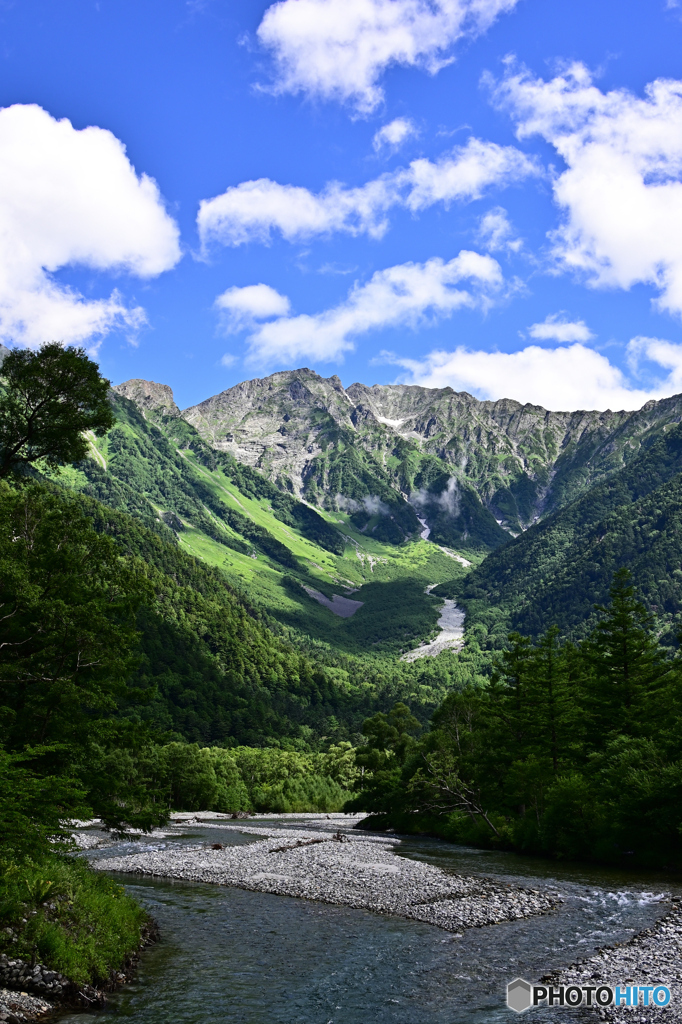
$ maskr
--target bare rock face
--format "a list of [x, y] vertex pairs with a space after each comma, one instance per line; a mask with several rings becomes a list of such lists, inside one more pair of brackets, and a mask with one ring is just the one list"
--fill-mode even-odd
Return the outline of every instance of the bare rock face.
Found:
[[143, 413], [154, 411], [163, 415], [180, 416], [180, 411], [174, 401], [172, 390], [170, 386], [140, 379], [132, 379], [111, 388], [115, 393], [124, 397], [135, 403]]
[[323, 378], [306, 367], [298, 370], [278, 372], [266, 378], [246, 381], [183, 411], [182, 416], [216, 449], [230, 452], [238, 461], [258, 468], [271, 478], [284, 477], [290, 480], [295, 491], [301, 493], [307, 466], [322, 450], [320, 434], [335, 426], [342, 429], [355, 430], [351, 418], [354, 408], [338, 377]]
[[[181, 416], [213, 447], [260, 471], [267, 478], [314, 505], [357, 512], [366, 499], [379, 509], [404, 507], [406, 499], [447, 544], [478, 530], [483, 542], [490, 545], [506, 531], [514, 535], [570, 501], [593, 483], [623, 466], [649, 438], [682, 419], [682, 395], [646, 404], [640, 411], [554, 411], [508, 399], [482, 402], [466, 392], [401, 384], [368, 386], [357, 382], [345, 389], [337, 376], [325, 378], [305, 367], [243, 382], [179, 413], [169, 386], [142, 380], [131, 380], [116, 386], [114, 392], [132, 400], [146, 417]], [[450, 540], [444, 519], [461, 522]], [[406, 520], [400, 528], [407, 534], [417, 529]]]
[[214, 448], [230, 452], [237, 460], [250, 465], [301, 494], [309, 493], [311, 480], [316, 482], [310, 499], [318, 504], [338, 486], [339, 474], [332, 467], [335, 450], [362, 452], [385, 476], [393, 474], [390, 486], [402, 493], [425, 486], [416, 478], [412, 482], [396, 464], [405, 458], [405, 442], [421, 457], [429, 456], [442, 462], [443, 471], [474, 490], [504, 528], [519, 530], [566, 502], [595, 480], [625, 464], [649, 432], [682, 420], [682, 395], [649, 404], [639, 411], [553, 411], [508, 399], [481, 402], [466, 392], [398, 384], [366, 386], [357, 382], [345, 390], [336, 375], [325, 379], [306, 367], [239, 384], [181, 413]]

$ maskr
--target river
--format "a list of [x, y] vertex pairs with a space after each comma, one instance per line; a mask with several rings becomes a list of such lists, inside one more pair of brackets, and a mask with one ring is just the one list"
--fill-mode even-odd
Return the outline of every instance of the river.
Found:
[[[682, 891], [679, 882], [661, 875], [641, 875], [458, 847], [437, 840], [405, 838], [398, 848], [400, 855], [428, 861], [448, 871], [485, 875], [532, 887], [550, 886], [561, 892], [565, 902], [551, 914], [466, 931], [459, 937], [423, 923], [289, 897], [204, 884], [143, 879], [128, 875], [117, 876], [161, 925], [161, 941], [143, 954], [137, 979], [112, 996], [109, 1010], [133, 1024], [201, 1024], [212, 1021], [239, 1024], [446, 1024], [494, 1024], [512, 1019], [504, 1003], [507, 982], [519, 975], [533, 981], [552, 969], [589, 955], [595, 948], [627, 939], [665, 913], [664, 893]], [[175, 844], [258, 842], [255, 836], [193, 824], [177, 827], [164, 839], [116, 845], [116, 853]], [[584, 1019], [585, 1011], [536, 1009], [528, 1017], [534, 1022]], [[101, 1019], [85, 1012], [62, 1017], [62, 1024], [80, 1024]], [[294, 816], [280, 822], [284, 831], [297, 821]]]

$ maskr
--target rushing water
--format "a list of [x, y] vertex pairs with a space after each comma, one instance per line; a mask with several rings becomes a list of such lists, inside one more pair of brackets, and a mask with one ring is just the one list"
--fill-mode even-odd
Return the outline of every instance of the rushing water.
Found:
[[[405, 839], [396, 851], [402, 855], [426, 860], [448, 871], [486, 875], [537, 888], [547, 885], [561, 892], [566, 902], [551, 914], [468, 931], [458, 937], [426, 924], [287, 897], [203, 884], [140, 879], [136, 876], [119, 875], [129, 892], [145, 905], [161, 926], [161, 942], [144, 953], [137, 979], [112, 997], [109, 1011], [136, 1024], [204, 1024], [211, 1021], [241, 1024], [497, 1024], [513, 1017], [505, 1005], [506, 983], [518, 975], [533, 981], [552, 969], [587, 956], [598, 947], [625, 940], [666, 912], [661, 897], [667, 892], [680, 892], [679, 884], [662, 876], [641, 876], [585, 866], [563, 865], [513, 855], [473, 850], [426, 839]], [[253, 835], [192, 825], [154, 843], [121, 844], [116, 852], [166, 844], [207, 842], [238, 843], [258, 841]], [[537, 1009], [528, 1013], [534, 1024], [584, 1019], [585, 1011]], [[101, 1018], [81, 1013], [62, 1018], [62, 1024], [81, 1024]]]

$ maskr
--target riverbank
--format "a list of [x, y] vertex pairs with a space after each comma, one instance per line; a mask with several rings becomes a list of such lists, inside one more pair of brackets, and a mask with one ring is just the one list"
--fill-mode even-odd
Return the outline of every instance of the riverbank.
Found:
[[141, 949], [155, 941], [157, 929], [141, 907], [125, 893], [121, 886], [91, 869], [82, 859], [68, 856], [48, 855], [35, 862], [5, 862], [0, 882], [0, 1021], [32, 1020], [65, 1006], [84, 1008], [101, 1007], [105, 998], [104, 994], [130, 978], [134, 972]]
[[564, 970], [552, 974], [540, 980], [554, 985], [667, 986], [671, 994], [670, 1004], [664, 1009], [640, 1006], [636, 1007], [604, 1008], [595, 1010], [601, 1020], [614, 1024], [647, 1024], [660, 1017], [667, 1024], [679, 1024], [682, 1020], [682, 901], [674, 899], [672, 909], [652, 926], [636, 935], [628, 942], [620, 946], [604, 948], [590, 958], [576, 962]]
[[[164, 942], [143, 958], [138, 985], [122, 987], [111, 1006], [142, 1024], [170, 1019], [191, 1024], [198, 1004], [210, 1003], [218, 1017], [282, 1021], [344, 1020], [347, 1024], [364, 1024], [368, 1015], [381, 1024], [487, 1024], [506, 1010], [506, 986], [515, 976], [532, 980], [567, 969], [572, 960], [597, 957], [609, 943], [618, 949], [634, 937], [656, 936], [649, 952], [663, 979], [670, 971], [665, 934], [655, 923], [667, 910], [671, 896], [681, 899], [682, 891], [675, 881], [586, 865], [553, 863], [499, 851], [489, 852], [428, 839], [358, 833], [343, 815], [286, 815], [270, 821], [265, 815], [238, 822], [204, 812], [175, 814], [164, 830], [133, 840], [105, 835], [93, 825], [86, 833], [102, 845], [90, 845], [86, 856], [101, 867], [122, 870], [127, 891], [160, 921]], [[500, 893], [514, 900], [519, 893], [560, 896], [554, 908], [504, 916], [494, 904]], [[96, 1024], [97, 1014], [72, 1014], [63, 1024]], [[558, 1013], [541, 1009], [532, 1016], [552, 1024]], [[238, 861], [252, 878], [236, 878]], [[470, 913], [487, 905], [491, 912], [484, 917]], [[649, 1024], [660, 1018], [655, 1010]]]
[[432, 924], [451, 932], [548, 913], [561, 901], [557, 894], [549, 889], [520, 887], [486, 878], [452, 874], [432, 865], [397, 856], [393, 848], [400, 840], [331, 832], [335, 825], [330, 819], [327, 836], [318, 830], [269, 828], [264, 826], [215, 824], [212, 828], [261, 836], [261, 842], [220, 848], [220, 843], [180, 849], [167, 848], [124, 856], [98, 859], [93, 865], [100, 870], [117, 871], [153, 877], [182, 879], [296, 897], [392, 915]]

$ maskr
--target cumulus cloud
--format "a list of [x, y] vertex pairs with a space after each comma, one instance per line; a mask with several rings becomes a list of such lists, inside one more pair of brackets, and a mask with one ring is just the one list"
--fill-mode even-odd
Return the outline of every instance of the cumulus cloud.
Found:
[[116, 290], [106, 299], [88, 300], [72, 288], [59, 284], [52, 275], [61, 268], [77, 265], [97, 270], [129, 273], [142, 278], [151, 278], [174, 266], [180, 258], [177, 227], [167, 213], [155, 181], [146, 175], [138, 176], [126, 156], [125, 147], [111, 132], [94, 126], [77, 131], [67, 119], [57, 121], [37, 105], [16, 105], [0, 110], [0, 339], [34, 347], [48, 340], [81, 343], [101, 336], [116, 326], [134, 330], [145, 320], [143, 309], [127, 307]]
[[258, 30], [259, 41], [273, 53], [276, 75], [273, 90], [278, 93], [302, 93], [310, 97], [352, 103], [360, 114], [368, 114], [377, 107], [384, 96], [378, 81], [387, 67], [395, 64], [421, 67], [433, 74], [452, 59], [448, 54], [455, 42], [464, 36], [475, 36], [485, 31], [499, 14], [512, 10], [518, 0], [360, 0], [281, 0], [267, 9]]
[[539, 340], [550, 340], [567, 343], [574, 342], [583, 342], [591, 340], [594, 336], [583, 320], [570, 321], [560, 314], [546, 316], [545, 322], [533, 324], [529, 329], [529, 333], [532, 338]]
[[379, 239], [388, 229], [388, 211], [394, 207], [405, 207], [415, 213], [441, 202], [446, 205], [454, 201], [469, 201], [480, 198], [490, 186], [507, 186], [539, 172], [537, 164], [516, 148], [471, 138], [464, 146], [458, 147], [434, 162], [424, 158], [412, 161], [409, 167], [386, 173], [357, 188], [348, 188], [337, 182], [331, 182], [318, 194], [298, 186], [280, 184], [266, 178], [240, 183], [218, 196], [201, 202], [197, 220], [202, 247], [213, 241], [232, 246], [251, 241], [268, 243], [274, 230], [291, 242], [337, 231], [355, 235], [365, 234]]
[[373, 147], [377, 152], [385, 147], [393, 149], [397, 149], [401, 144], [409, 138], [417, 135], [418, 131], [411, 119], [399, 117], [383, 126], [373, 135]]
[[[645, 402], [682, 392], [682, 346], [662, 339], [637, 337], [628, 344], [627, 353], [631, 374], [630, 378], [602, 354], [580, 343], [553, 349], [530, 346], [514, 353], [486, 352], [459, 347], [453, 351], [433, 351], [421, 360], [398, 358], [387, 353], [386, 358], [406, 371], [405, 382], [439, 388], [449, 386], [458, 391], [467, 391], [482, 399], [495, 400], [509, 398], [555, 410], [599, 409], [632, 410], [640, 408]], [[649, 387], [638, 387], [635, 381], [645, 360], [658, 368]], [[661, 376], [661, 370], [668, 370], [667, 375]]]
[[504, 280], [498, 263], [490, 257], [464, 250], [448, 263], [436, 257], [422, 264], [410, 263], [395, 266], [376, 272], [367, 283], [354, 286], [346, 300], [337, 306], [314, 315], [283, 316], [257, 327], [249, 336], [249, 362], [260, 364], [293, 362], [303, 357], [323, 361], [341, 360], [345, 352], [354, 349], [356, 336], [389, 327], [404, 326], [416, 327], [426, 321], [447, 317], [460, 308], [487, 309], [503, 290]]
[[215, 300], [215, 307], [220, 311], [222, 328], [228, 333], [234, 333], [259, 321], [288, 315], [290, 307], [289, 299], [268, 285], [260, 283], [252, 286], [229, 288]]
[[487, 212], [481, 219], [477, 235], [478, 239], [488, 251], [508, 250], [516, 253], [523, 247], [523, 241], [516, 234], [504, 208], [498, 206]]
[[537, 134], [551, 143], [564, 160], [567, 168], [554, 178], [554, 197], [564, 213], [564, 222], [552, 236], [554, 254], [561, 267], [581, 272], [592, 285], [628, 289], [637, 282], [651, 285], [659, 291], [658, 308], [682, 315], [682, 81], [659, 79], [647, 86], [643, 99], [624, 89], [600, 92], [584, 65], [574, 63], [566, 72], [548, 81], [535, 78], [525, 71], [512, 71], [493, 92], [498, 103], [508, 108], [517, 122], [519, 138]]

